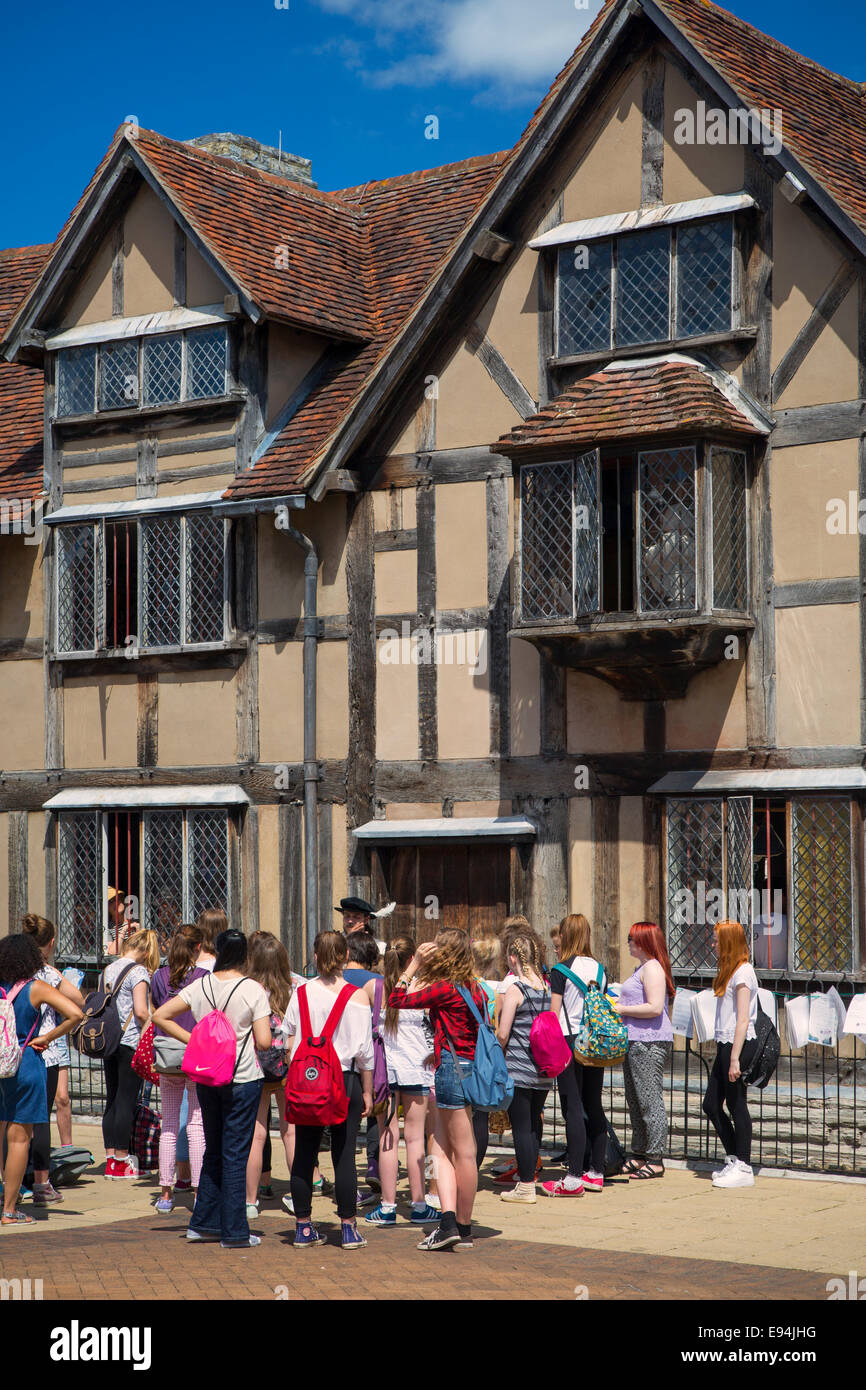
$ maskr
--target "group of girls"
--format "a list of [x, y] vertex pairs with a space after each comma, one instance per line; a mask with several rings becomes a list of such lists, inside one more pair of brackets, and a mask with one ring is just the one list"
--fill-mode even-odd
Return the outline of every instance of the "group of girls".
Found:
[[[160, 1213], [173, 1211], [173, 1191], [191, 1186], [196, 1198], [186, 1237], [240, 1248], [260, 1243], [248, 1225], [259, 1214], [259, 1192], [270, 1194], [270, 1112], [274, 1097], [292, 1182], [283, 1204], [295, 1217], [295, 1247], [310, 1249], [324, 1240], [312, 1220], [312, 1196], [324, 1187], [317, 1160], [325, 1137], [321, 1126], [288, 1124], [284, 1093], [289, 1062], [302, 1030], [301, 987], [313, 1034], [317, 1035], [349, 985], [333, 1037], [348, 1101], [347, 1119], [329, 1130], [342, 1249], [355, 1250], [367, 1244], [357, 1225], [358, 1192], [355, 1151], [362, 1118], [373, 1116], [374, 1028], [384, 1047], [389, 1095], [377, 1105], [379, 1201], [364, 1225], [385, 1227], [397, 1225], [398, 1149], [401, 1113], [411, 1202], [410, 1223], [432, 1227], [418, 1245], [424, 1251], [472, 1247], [472, 1210], [488, 1136], [488, 1115], [471, 1111], [463, 1089], [464, 1070], [474, 1057], [480, 1018], [494, 1025], [515, 1090], [508, 1109], [516, 1157], [495, 1175], [507, 1202], [535, 1202], [545, 1101], [554, 1081], [537, 1066], [530, 1039], [533, 1021], [548, 1010], [558, 1019], [573, 1058], [556, 1079], [566, 1132], [566, 1176], [540, 1184], [545, 1197], [572, 1198], [603, 1190], [608, 1127], [603, 1105], [604, 1068], [581, 1064], [573, 1050], [583, 1020], [584, 992], [574, 979], [608, 990], [607, 976], [592, 953], [589, 921], [580, 914], [568, 915], [551, 934], [558, 961], [548, 971], [544, 943], [524, 917], [510, 918], [498, 936], [471, 941], [466, 932], [448, 928], [421, 946], [403, 935], [388, 943], [383, 971], [360, 969], [365, 979], [351, 981], [347, 939], [338, 931], [321, 932], [314, 941], [315, 979], [293, 975], [284, 946], [266, 931], [247, 938], [215, 910], [173, 934], [163, 966], [154, 932], [134, 931], [105, 972], [124, 1033], [118, 1053], [106, 1060], [106, 1178], [136, 1178], [140, 1173], [127, 1145], [140, 1084], [131, 1062], [145, 1025], [187, 1044], [193, 1026], [215, 1008], [226, 1014], [236, 1033], [236, 1066], [229, 1086], [199, 1087], [183, 1076], [161, 1076]], [[13, 1007], [24, 1058], [16, 1076], [0, 1082], [0, 1120], [6, 1143], [3, 1226], [29, 1223], [17, 1204], [31, 1140], [34, 1146], [34, 1203], [58, 1200], [47, 1173], [49, 1095], [67, 1094], [65, 1035], [82, 1019], [82, 995], [49, 965], [56, 938], [52, 924], [28, 915], [23, 932], [0, 940], [0, 987], [18, 990]], [[670, 1015], [674, 986], [663, 934], [654, 923], [635, 923], [627, 945], [636, 966], [616, 1002], [630, 1037], [623, 1068], [633, 1147], [624, 1172], [635, 1180], [663, 1177], [668, 1128], [662, 1085], [673, 1037]], [[740, 924], [716, 926], [717, 1055], [703, 1105], [725, 1147], [726, 1163], [713, 1179], [716, 1187], [751, 1186], [751, 1125], [741, 1069], [755, 1035], [757, 984]], [[177, 1147], [185, 1129], [189, 1158]], [[431, 1169], [437, 1192], [424, 1190]]]

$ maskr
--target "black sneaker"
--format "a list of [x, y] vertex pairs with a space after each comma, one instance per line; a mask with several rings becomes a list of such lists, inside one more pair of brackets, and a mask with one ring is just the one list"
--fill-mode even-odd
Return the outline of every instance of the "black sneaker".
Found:
[[417, 1249], [425, 1251], [445, 1249], [458, 1244], [462, 1240], [456, 1228], [447, 1229], [439, 1225], [417, 1245]]

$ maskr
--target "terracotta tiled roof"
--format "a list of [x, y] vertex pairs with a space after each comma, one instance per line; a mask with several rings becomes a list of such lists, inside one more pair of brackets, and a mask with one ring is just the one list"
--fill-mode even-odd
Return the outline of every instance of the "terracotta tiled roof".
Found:
[[357, 208], [341, 198], [166, 138], [142, 129], [134, 146], [203, 239], [249, 297], [270, 316], [343, 338], [367, 341], [376, 331], [365, 223]]
[[[759, 435], [763, 431], [721, 391], [707, 371], [694, 361], [661, 357], [655, 363], [641, 362], [633, 366], [617, 364], [591, 374], [562, 393], [554, 401], [501, 437], [491, 449], [508, 456], [533, 451], [599, 445], [615, 441], [667, 434], [690, 435], [709, 432]], [[731, 383], [731, 394], [736, 392], [735, 383]]]
[[[26, 500], [42, 493], [43, 475], [43, 377], [41, 369], [15, 365], [0, 361], [0, 498]], [[48, 245], [0, 250], [0, 334], [29, 289], [51, 250]]]
[[364, 216], [370, 247], [378, 330], [375, 339], [361, 350], [332, 349], [323, 377], [259, 462], [232, 485], [229, 496], [276, 495], [297, 488], [301, 476], [321, 455], [328, 440], [362, 390], [374, 367], [383, 357], [491, 183], [506, 156], [502, 153], [341, 191], [338, 196]]
[[781, 142], [862, 230], [866, 230], [866, 97], [862, 85], [838, 75], [790, 49], [707, 0], [656, 0], [658, 6], [737, 94], [744, 106], [778, 108], [781, 112]]

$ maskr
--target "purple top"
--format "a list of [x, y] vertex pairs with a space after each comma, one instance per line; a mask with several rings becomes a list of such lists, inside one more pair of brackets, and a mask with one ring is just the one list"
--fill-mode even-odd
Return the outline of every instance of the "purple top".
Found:
[[[189, 971], [177, 989], [171, 988], [169, 983], [170, 973], [169, 965], [165, 965], [159, 968], [154, 974], [151, 981], [151, 992], [154, 1008], [158, 1008], [196, 980], [207, 976], [210, 972], [203, 968], [196, 967]], [[195, 1018], [191, 1011], [187, 1010], [176, 1017], [173, 1021], [186, 1031], [191, 1032], [195, 1025]], [[165, 1036], [164, 1030], [154, 1025], [154, 1035]]]
[[[653, 1018], [626, 1016], [622, 1020], [626, 1024], [629, 1041], [652, 1042], [673, 1041], [673, 1031], [666, 1004], [661, 1014]], [[629, 1007], [648, 1003], [642, 979], [643, 965], [621, 984], [619, 999], [620, 1003]]]

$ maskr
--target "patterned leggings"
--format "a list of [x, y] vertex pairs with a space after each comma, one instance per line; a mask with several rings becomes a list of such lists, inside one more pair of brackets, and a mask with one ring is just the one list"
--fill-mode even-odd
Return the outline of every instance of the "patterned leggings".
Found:
[[177, 1142], [182, 1101], [185, 1090], [188, 1096], [188, 1118], [186, 1127], [188, 1139], [192, 1186], [197, 1190], [205, 1151], [205, 1141], [203, 1121], [195, 1085], [184, 1078], [164, 1076], [160, 1078], [161, 1110], [161, 1128], [159, 1150], [159, 1176], [161, 1186], [172, 1186], [174, 1179]]
[[625, 1093], [632, 1124], [632, 1152], [635, 1156], [659, 1162], [666, 1147], [668, 1125], [663, 1093], [663, 1077], [668, 1057], [672, 1046], [671, 1042], [641, 1042], [631, 1041], [623, 1063]]

